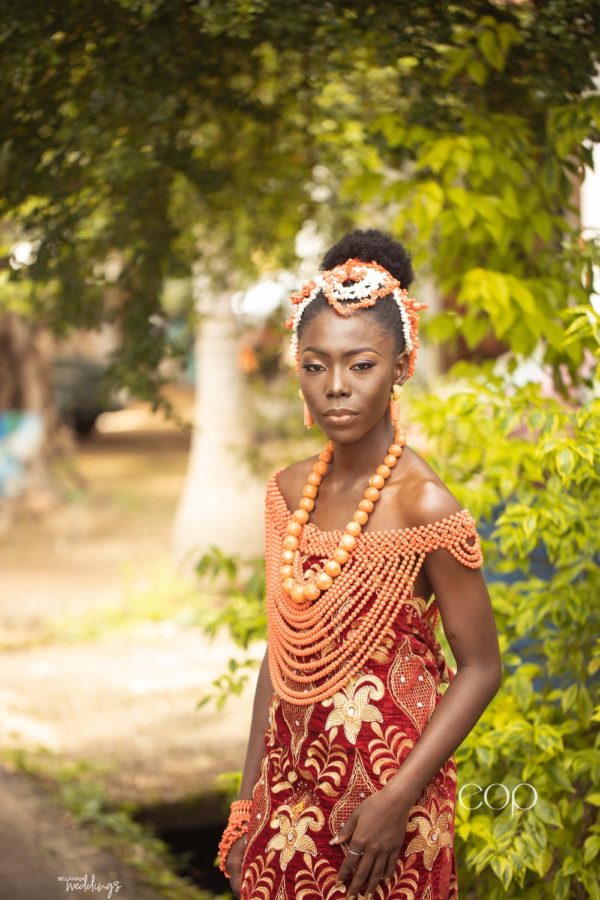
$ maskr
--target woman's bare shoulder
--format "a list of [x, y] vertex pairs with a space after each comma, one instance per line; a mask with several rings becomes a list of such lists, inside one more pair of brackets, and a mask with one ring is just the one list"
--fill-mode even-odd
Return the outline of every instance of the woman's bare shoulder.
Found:
[[410, 449], [406, 474], [400, 499], [409, 520], [410, 527], [424, 525], [436, 522], [460, 510], [462, 507], [458, 500], [428, 462], [415, 451]]
[[[429, 463], [413, 449], [406, 446], [405, 451], [404, 466], [398, 466], [398, 471], [390, 480], [388, 490], [392, 506], [399, 505], [402, 513], [400, 526], [410, 527], [423, 525], [438, 521], [461, 509], [461, 505]], [[313, 465], [318, 460], [318, 453], [305, 459], [297, 461], [277, 473], [277, 485], [289, 509], [295, 508]]]
[[283, 469], [278, 473], [277, 478], [279, 489], [285, 500], [289, 509], [295, 508], [313, 464], [318, 460], [318, 453], [312, 456], [298, 461]]

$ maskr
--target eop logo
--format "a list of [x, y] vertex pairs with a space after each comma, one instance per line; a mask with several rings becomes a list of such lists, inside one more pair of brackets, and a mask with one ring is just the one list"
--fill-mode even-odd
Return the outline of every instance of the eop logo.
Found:
[[[538, 796], [537, 792], [533, 785], [526, 783], [519, 783], [510, 791], [503, 783], [493, 783], [489, 785], [484, 789], [479, 785], [475, 783], [467, 783], [460, 788], [458, 795], [458, 799], [462, 806], [470, 810], [474, 810], [479, 809], [483, 803], [489, 808], [498, 811], [505, 809], [510, 800], [511, 808], [511, 818], [513, 817], [515, 809], [522, 811], [527, 811], [533, 808], [537, 802]], [[494, 787], [498, 787], [504, 792], [505, 798], [505, 802], [500, 806], [495, 806], [488, 800], [488, 794]], [[516, 795], [519, 788], [530, 789], [532, 801], [530, 806], [522, 806], [517, 803]], [[471, 805], [463, 800], [463, 794], [468, 788], [473, 788], [466, 794], [467, 800], [483, 792], [483, 800], [480, 799], [475, 805]]]

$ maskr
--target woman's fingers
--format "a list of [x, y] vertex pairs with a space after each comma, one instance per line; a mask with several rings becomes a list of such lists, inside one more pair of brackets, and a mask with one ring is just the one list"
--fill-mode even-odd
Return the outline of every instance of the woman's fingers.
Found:
[[347, 891], [347, 900], [357, 900], [358, 895], [362, 887], [369, 875], [376, 857], [374, 853], [366, 850], [361, 857], [354, 857], [358, 862], [352, 879]]
[[230, 873], [230, 884], [231, 890], [235, 897], [239, 897], [241, 892], [241, 866], [245, 849], [246, 842], [245, 837], [241, 837], [233, 844], [227, 858], [227, 868]]
[[400, 846], [394, 849], [390, 852], [385, 865], [383, 877], [384, 879], [391, 878], [395, 871], [400, 851]]
[[[356, 900], [359, 893], [363, 893], [366, 900], [371, 900], [380, 882], [392, 876], [394, 873], [398, 857], [398, 847], [390, 853], [384, 851], [379, 853], [367, 850], [359, 857], [348, 852], [340, 871], [338, 879], [344, 881], [349, 874], [354, 868], [354, 873], [347, 891], [347, 900]], [[351, 848], [358, 852], [357, 848]]]
[[239, 897], [241, 884], [240, 883], [240, 872], [237, 866], [231, 871], [230, 885], [232, 892], [235, 897]]
[[384, 876], [387, 858], [387, 852], [384, 852], [377, 855], [374, 861], [368, 878], [368, 882], [366, 886], [363, 890], [366, 896], [366, 900], [371, 900], [379, 883]]
[[365, 829], [357, 828], [359, 821], [359, 812], [363, 810], [368, 801], [364, 801], [351, 815], [347, 822], [343, 823], [338, 832], [329, 843], [334, 844], [351, 844], [348, 848], [344, 849], [345, 857], [338, 871], [337, 884], [348, 885], [346, 900], [356, 900], [360, 891], [366, 898], [372, 898], [380, 882], [394, 875], [399, 853], [402, 845], [402, 840], [390, 851], [388, 841], [375, 838], [378, 827], [370, 822], [365, 835], [358, 834]]
[[345, 884], [347, 880], [349, 880], [354, 870], [358, 863], [361, 863], [364, 858], [362, 854], [362, 850], [356, 847], [352, 847], [351, 850], [347, 850], [346, 853], [345, 858], [338, 872], [337, 881]]

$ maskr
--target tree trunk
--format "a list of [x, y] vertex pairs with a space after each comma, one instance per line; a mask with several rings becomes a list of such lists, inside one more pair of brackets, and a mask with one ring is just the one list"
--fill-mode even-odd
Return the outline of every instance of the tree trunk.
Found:
[[[49, 487], [49, 465], [59, 427], [59, 422], [52, 389], [51, 356], [51, 341], [49, 335], [12, 311], [0, 316], [0, 415], [3, 419], [2, 444], [4, 481], [0, 484], [0, 496], [15, 496], [30, 488]], [[29, 422], [26, 434], [16, 438], [16, 431], [20, 421]]]
[[242, 451], [248, 440], [243, 381], [237, 362], [237, 322], [231, 307], [231, 292], [224, 291], [217, 295], [201, 278], [196, 278], [194, 285], [197, 308], [203, 318], [195, 345], [196, 371], [196, 396], [194, 410], [194, 427], [186, 480], [175, 518], [173, 534], [173, 550], [178, 561], [191, 565], [213, 544], [225, 553], [247, 557], [261, 554], [264, 546], [264, 483], [252, 474], [242, 459]]

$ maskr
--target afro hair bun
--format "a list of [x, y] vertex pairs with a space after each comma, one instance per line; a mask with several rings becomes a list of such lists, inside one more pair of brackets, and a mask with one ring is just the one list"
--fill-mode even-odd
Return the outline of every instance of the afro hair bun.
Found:
[[403, 245], [388, 234], [376, 229], [361, 230], [357, 229], [348, 233], [329, 249], [324, 256], [320, 266], [321, 270], [330, 270], [352, 258], [367, 262], [375, 261], [389, 271], [391, 275], [398, 280], [402, 288], [408, 289], [414, 278], [410, 255]]

